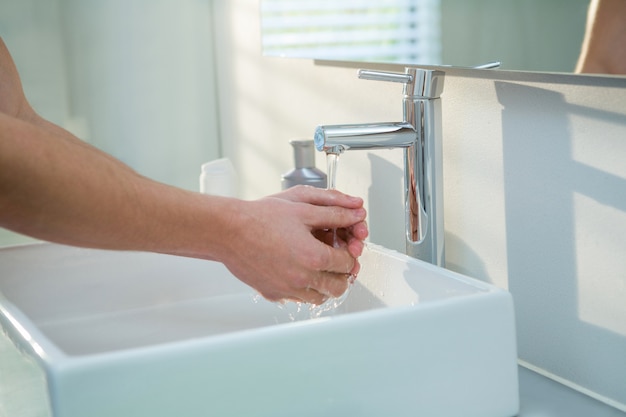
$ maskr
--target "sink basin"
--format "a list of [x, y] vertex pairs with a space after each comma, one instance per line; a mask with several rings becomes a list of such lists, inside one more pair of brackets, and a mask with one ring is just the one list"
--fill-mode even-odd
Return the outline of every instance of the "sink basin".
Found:
[[156, 254], [83, 249], [51, 244], [38, 244], [0, 249], [0, 373], [0, 412], [14, 409], [13, 415], [47, 415], [56, 417], [189, 416], [420, 416], [507, 417], [518, 412], [517, 368], [513, 304], [509, 292], [369, 243], [361, 259], [362, 270], [345, 303], [317, 318], [298, 320], [277, 305], [255, 297], [255, 292], [232, 276], [220, 263]]

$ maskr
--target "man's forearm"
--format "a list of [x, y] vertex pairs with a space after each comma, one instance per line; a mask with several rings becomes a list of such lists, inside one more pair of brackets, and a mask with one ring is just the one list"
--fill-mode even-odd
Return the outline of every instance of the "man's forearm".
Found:
[[[61, 129], [46, 129], [0, 113], [0, 221], [3, 227], [41, 239], [82, 246], [172, 252], [183, 250], [180, 236], [184, 229], [184, 222], [201, 210], [211, 210], [221, 201], [155, 182], [138, 174], [123, 163], [81, 141]], [[209, 213], [219, 226], [219, 213]], [[189, 241], [187, 251], [196, 251]], [[172, 219], [178, 219], [177, 224], [172, 226]]]
[[626, 74], [626, 69], [626, 32], [626, 0], [591, 0], [588, 14], [585, 36], [576, 69], [577, 73], [595, 73]]

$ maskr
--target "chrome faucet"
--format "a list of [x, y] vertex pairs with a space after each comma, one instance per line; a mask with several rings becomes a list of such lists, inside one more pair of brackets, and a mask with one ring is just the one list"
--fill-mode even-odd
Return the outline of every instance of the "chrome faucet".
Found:
[[406, 253], [411, 256], [444, 267], [443, 184], [441, 117], [441, 97], [444, 75], [442, 71], [413, 68], [406, 68], [405, 74], [366, 70], [359, 70], [358, 78], [374, 80], [404, 83], [403, 122], [317, 126], [315, 133], [315, 145], [318, 150], [328, 153], [341, 153], [347, 149], [404, 148]]

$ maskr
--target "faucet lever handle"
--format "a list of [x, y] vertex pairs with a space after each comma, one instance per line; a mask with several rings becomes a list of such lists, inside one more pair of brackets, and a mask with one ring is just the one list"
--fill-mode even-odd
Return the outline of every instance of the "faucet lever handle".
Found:
[[358, 78], [362, 79], [393, 82], [399, 83], [408, 84], [413, 82], [413, 76], [409, 74], [403, 73], [399, 73], [379, 71], [363, 69], [359, 69], [358, 72]]
[[404, 93], [405, 97], [412, 97], [422, 99], [431, 99], [438, 98], [442, 92], [443, 84], [443, 72], [439, 71], [416, 68], [406, 68], [406, 73], [400, 73], [361, 69], [358, 72], [358, 78], [371, 80], [395, 82], [404, 84]]

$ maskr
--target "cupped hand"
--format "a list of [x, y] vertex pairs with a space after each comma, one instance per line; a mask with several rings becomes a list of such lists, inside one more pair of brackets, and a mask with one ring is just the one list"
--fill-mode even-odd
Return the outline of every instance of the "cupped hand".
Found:
[[[294, 187], [273, 196], [291, 201], [325, 206], [340, 205], [347, 208], [361, 208], [363, 204], [362, 198], [356, 197], [352, 197], [334, 190], [322, 190], [315, 188], [304, 186]], [[326, 244], [335, 247], [346, 247], [351, 255], [356, 259], [361, 255], [364, 247], [363, 241], [367, 238], [369, 232], [365, 220], [346, 227], [331, 228], [323, 227], [318, 229], [312, 230], [313, 235]], [[351, 272], [354, 276], [358, 273], [358, 269]], [[358, 262], [356, 262], [356, 267], [358, 267]]]
[[[244, 202], [244, 208], [239, 214], [239, 221], [233, 222], [237, 231], [228, 242], [229, 248], [223, 262], [238, 278], [254, 288], [268, 300], [277, 301], [286, 299], [316, 304], [321, 304], [330, 297], [340, 296], [348, 288], [348, 279], [357, 273], [360, 267], [357, 260], [363, 249], [363, 241], [368, 233], [365, 221], [366, 214], [362, 199], [350, 196], [334, 190], [326, 190], [303, 186], [299, 186], [256, 201]], [[338, 229], [338, 245], [332, 246], [332, 229]]]

